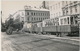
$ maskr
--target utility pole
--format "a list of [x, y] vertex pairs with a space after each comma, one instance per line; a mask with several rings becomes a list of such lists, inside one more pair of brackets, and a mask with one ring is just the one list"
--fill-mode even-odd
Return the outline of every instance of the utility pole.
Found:
[[2, 10], [1, 12], [1, 25], [2, 23]]
[[78, 19], [79, 31], [79, 35], [80, 33], [80, 15], [79, 13]]

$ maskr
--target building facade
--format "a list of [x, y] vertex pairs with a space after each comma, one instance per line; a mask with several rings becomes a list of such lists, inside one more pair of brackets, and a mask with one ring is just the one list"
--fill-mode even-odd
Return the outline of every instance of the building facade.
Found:
[[[43, 20], [48, 19], [50, 18], [50, 13], [49, 13], [49, 10], [45, 9], [30, 8], [28, 7], [27, 9], [25, 9], [25, 22], [28, 22], [28, 23], [35, 23], [35, 22], [40, 22], [43, 21]], [[29, 8], [29, 9], [28, 8]]]
[[62, 9], [63, 15], [64, 16], [68, 15], [72, 17], [69, 18], [71, 19], [71, 23], [69, 24], [73, 24], [73, 25], [78, 23], [77, 19], [80, 13], [80, 1], [62, 1], [62, 5], [63, 5]]
[[[69, 16], [70, 16], [70, 24], [74, 24], [73, 25], [78, 23], [77, 19], [80, 13], [80, 1], [49, 1], [49, 5], [50, 13], [50, 18], [54, 18], [57, 17], [61, 18], [60, 22], [64, 24], [60, 24], [63, 25], [68, 25], [64, 22], [67, 22], [68, 19], [64, 17]], [[63, 18], [62, 19], [62, 17], [63, 17]]]
[[80, 1], [62, 1], [63, 8], [62, 6], [63, 15], [72, 15], [79, 14], [80, 12]]
[[59, 17], [63, 15], [62, 8], [62, 1], [49, 1], [49, 6], [50, 14], [50, 18]]

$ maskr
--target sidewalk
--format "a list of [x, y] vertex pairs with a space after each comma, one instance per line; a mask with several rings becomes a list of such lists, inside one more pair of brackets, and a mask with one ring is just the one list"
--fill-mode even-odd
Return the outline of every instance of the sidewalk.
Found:
[[50, 39], [52, 40], [64, 42], [72, 44], [79, 45], [80, 39], [80, 37], [57, 37], [54, 35], [41, 35], [39, 36], [44, 36], [49, 37], [54, 39]]
[[32, 34], [33, 35], [41, 36], [46, 37], [47, 37], [51, 38], [51, 40], [63, 42], [72, 44], [79, 45], [80, 39], [80, 37], [58, 37], [55, 35], [44, 35]]

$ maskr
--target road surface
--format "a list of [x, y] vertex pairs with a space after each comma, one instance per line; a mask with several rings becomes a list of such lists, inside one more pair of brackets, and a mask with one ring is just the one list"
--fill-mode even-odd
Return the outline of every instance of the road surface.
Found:
[[26, 33], [14, 33], [11, 35], [6, 35], [6, 33], [4, 32], [1, 33], [2, 43], [2, 51], [79, 51], [79, 46], [77, 45], [75, 45], [67, 43], [56, 41], [50, 39], [52, 38], [42, 36], [34, 35], [28, 33], [24, 34]]

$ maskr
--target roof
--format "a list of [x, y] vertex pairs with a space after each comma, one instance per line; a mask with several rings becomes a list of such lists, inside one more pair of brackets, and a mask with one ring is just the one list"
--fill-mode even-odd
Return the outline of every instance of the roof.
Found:
[[33, 8], [29, 9], [25, 9], [28, 10], [33, 10], [44, 11], [50, 11], [48, 9], [40, 8]]

